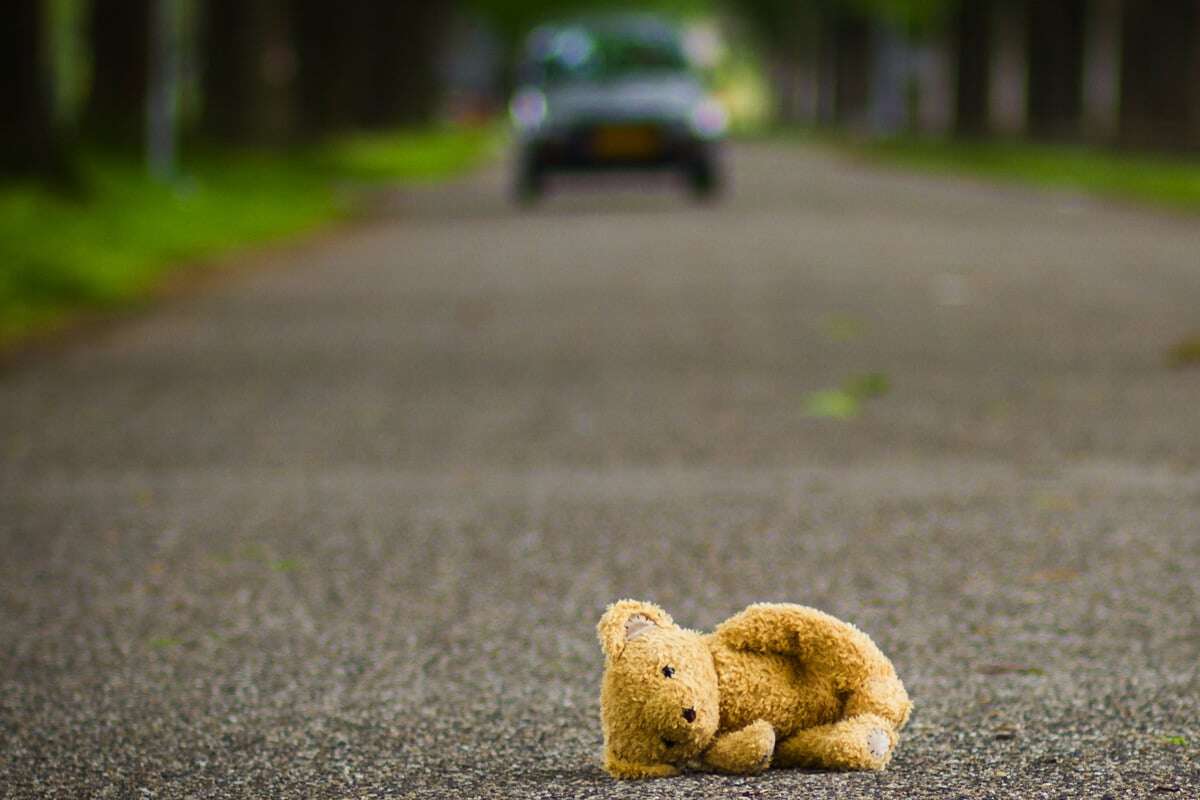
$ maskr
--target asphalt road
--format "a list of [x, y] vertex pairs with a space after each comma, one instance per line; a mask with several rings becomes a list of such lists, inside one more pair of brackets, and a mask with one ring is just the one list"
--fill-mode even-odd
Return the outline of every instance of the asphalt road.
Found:
[[[0, 373], [0, 786], [4, 797], [788, 797], [1200, 797], [1200, 369], [1168, 369], [1166, 350], [1200, 326], [1200, 223], [1061, 195], [880, 172], [814, 151], [756, 144], [733, 152], [734, 194], [710, 208], [691, 204], [670, 186], [626, 185], [560, 193], [528, 213], [507, 206], [499, 168], [454, 185], [401, 191], [369, 222], [339, 235], [260, 257], [203, 291], [107, 329], [102, 336]], [[592, 627], [608, 601], [628, 596], [657, 600], [688, 626], [709, 627], [753, 600], [801, 601], [859, 623], [893, 659], [918, 708], [891, 769], [880, 775], [781, 771], [750, 779], [703, 775], [619, 785], [600, 772], [597, 697], [602, 662]], [[880, 372], [891, 388], [850, 419], [813, 418], [810, 394]]]

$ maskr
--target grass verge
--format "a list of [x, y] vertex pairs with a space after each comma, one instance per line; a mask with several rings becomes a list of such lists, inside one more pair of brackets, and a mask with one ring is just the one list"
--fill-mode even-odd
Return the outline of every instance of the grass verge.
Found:
[[32, 184], [0, 184], [0, 347], [9, 346], [35, 332], [57, 327], [80, 312], [112, 310], [137, 301], [155, 290], [174, 267], [243, 247], [293, 236], [342, 217], [351, 210], [340, 187], [348, 182], [366, 185], [395, 181], [414, 182], [442, 179], [474, 167], [496, 150], [498, 135], [494, 129], [448, 129], [348, 136], [302, 152], [263, 154], [212, 154], [189, 159], [181, 167], [182, 178], [168, 185], [152, 182], [137, 163], [95, 156], [84, 158], [87, 198], [69, 199]]
[[872, 162], [943, 174], [967, 174], [992, 180], [1073, 189], [1112, 199], [1129, 200], [1185, 211], [1200, 211], [1200, 158], [1123, 152], [1075, 146], [1046, 145], [1016, 142], [966, 142], [900, 138], [848, 144], [850, 151]]

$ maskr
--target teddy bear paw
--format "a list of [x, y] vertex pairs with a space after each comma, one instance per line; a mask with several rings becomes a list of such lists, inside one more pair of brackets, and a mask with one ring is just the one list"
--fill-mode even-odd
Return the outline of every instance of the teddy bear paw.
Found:
[[723, 735], [711, 746], [704, 756], [705, 765], [718, 771], [736, 774], [757, 774], [770, 766], [775, 746], [775, 731], [769, 723], [760, 720], [740, 730]]
[[774, 751], [776, 740], [774, 729], [769, 723], [760, 720], [747, 727], [746, 732], [751, 735], [750, 744], [750, 752], [753, 753], [751, 771], [756, 772], [764, 770], [769, 767]]
[[867, 746], [872, 756], [876, 759], [883, 759], [887, 756], [891, 746], [891, 740], [887, 732], [881, 729], [876, 728], [869, 733], [867, 739]]

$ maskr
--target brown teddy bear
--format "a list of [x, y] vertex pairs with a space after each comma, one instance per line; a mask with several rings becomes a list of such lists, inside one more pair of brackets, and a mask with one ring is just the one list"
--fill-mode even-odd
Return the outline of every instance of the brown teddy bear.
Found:
[[794, 604], [754, 604], [723, 623], [710, 635], [678, 627], [667, 613], [652, 603], [624, 600], [610, 606], [596, 627], [607, 661], [601, 689], [601, 716], [605, 743], [604, 768], [616, 778], [668, 777], [688, 766], [749, 775], [773, 766], [847, 770], [882, 770], [888, 763], [913, 706], [893, 666], [864, 632], [821, 611]]

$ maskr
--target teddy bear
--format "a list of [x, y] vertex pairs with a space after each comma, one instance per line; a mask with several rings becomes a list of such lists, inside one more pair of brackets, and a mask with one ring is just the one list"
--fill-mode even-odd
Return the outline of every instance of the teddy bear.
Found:
[[621, 779], [670, 777], [689, 767], [736, 774], [756, 774], [771, 766], [843, 770], [882, 770], [888, 765], [913, 706], [892, 664], [862, 630], [820, 611], [796, 604], [768, 603], [753, 604], [705, 634], [679, 627], [657, 604], [624, 599], [609, 606], [596, 627], [606, 659], [600, 698], [605, 771]]

